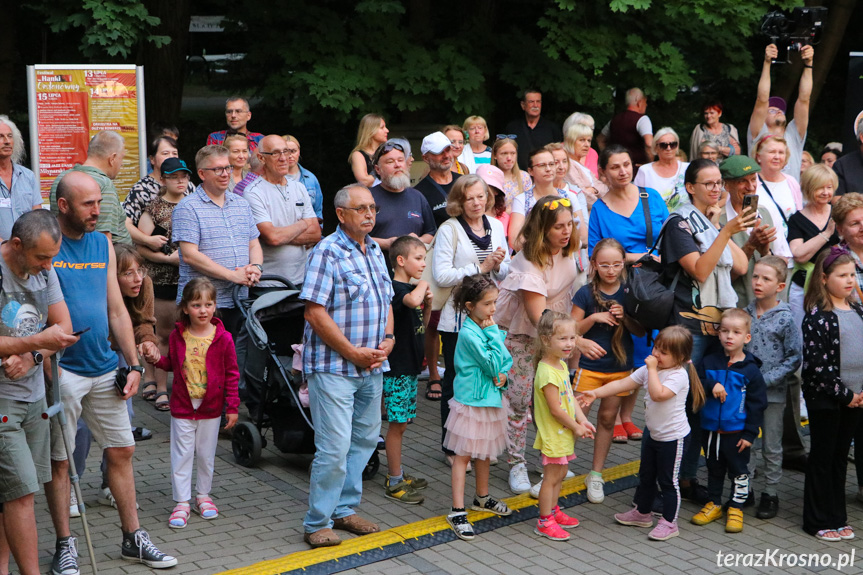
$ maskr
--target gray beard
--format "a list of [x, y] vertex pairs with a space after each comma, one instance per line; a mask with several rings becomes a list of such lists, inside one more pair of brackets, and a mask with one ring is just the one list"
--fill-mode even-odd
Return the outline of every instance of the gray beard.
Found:
[[382, 178], [381, 180], [385, 187], [389, 188], [393, 190], [403, 190], [410, 187], [410, 178], [405, 174], [401, 174], [399, 175], [395, 175], [388, 178]]

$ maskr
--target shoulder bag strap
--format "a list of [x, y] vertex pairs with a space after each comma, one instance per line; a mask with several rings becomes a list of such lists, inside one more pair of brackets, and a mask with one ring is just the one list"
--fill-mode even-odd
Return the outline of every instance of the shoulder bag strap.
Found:
[[643, 209], [646, 228], [646, 235], [645, 242], [649, 252], [651, 249], [653, 236], [652, 235], [652, 225], [649, 204], [649, 195], [644, 187], [639, 187], [639, 196]]
[[760, 180], [762, 186], [776, 207], [785, 224], [786, 229], [788, 226], [788, 220], [784, 213], [782, 209], [776, 201], [771, 192], [769, 188], [766, 184], [764, 180], [759, 177], [759, 182]]

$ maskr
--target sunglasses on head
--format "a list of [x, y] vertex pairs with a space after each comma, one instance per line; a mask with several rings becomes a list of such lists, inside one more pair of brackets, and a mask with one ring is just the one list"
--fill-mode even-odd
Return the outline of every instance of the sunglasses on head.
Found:
[[571, 201], [565, 198], [560, 199], [552, 201], [543, 206], [551, 210], [555, 210], [561, 206], [567, 207], [571, 207]]
[[517, 135], [515, 134], [497, 134], [496, 137], [497, 140], [506, 139], [513, 139], [513, 140], [517, 139]]

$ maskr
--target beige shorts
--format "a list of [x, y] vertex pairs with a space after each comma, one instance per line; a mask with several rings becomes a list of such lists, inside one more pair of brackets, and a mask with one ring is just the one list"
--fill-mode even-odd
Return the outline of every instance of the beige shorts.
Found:
[[[60, 385], [66, 420], [66, 429], [71, 445], [74, 447], [78, 420], [81, 416], [90, 430], [94, 441], [103, 449], [107, 448], [126, 447], [135, 445], [125, 401], [117, 393], [114, 383], [116, 370], [97, 377], [82, 376], [63, 370], [60, 376]], [[51, 460], [63, 461], [68, 459], [60, 428], [59, 422], [56, 418], [51, 420]]]

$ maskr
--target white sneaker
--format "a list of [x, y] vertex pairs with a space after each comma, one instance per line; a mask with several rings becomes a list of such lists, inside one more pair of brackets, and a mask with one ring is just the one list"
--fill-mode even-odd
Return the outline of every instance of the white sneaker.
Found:
[[564, 479], [570, 479], [574, 477], [575, 475], [573, 471], [568, 470], [566, 474]]
[[69, 516], [72, 518], [76, 518], [81, 516], [75, 491], [73, 488], [71, 491]]
[[[100, 495], [97, 499], [97, 502], [103, 505], [112, 507], [117, 508], [117, 503], [108, 486], [100, 491]], [[140, 509], [140, 505], [136, 502], [136, 509]]]
[[589, 502], [597, 504], [604, 502], [604, 481], [601, 476], [597, 476], [593, 473], [589, 473], [585, 480], [585, 485], [587, 489], [587, 497]]
[[511, 468], [509, 476], [509, 485], [512, 492], [516, 494], [522, 494], [530, 491], [531, 485], [526, 468], [526, 464], [522, 463]]
[[532, 486], [529, 492], [530, 497], [535, 498], [533, 499], [538, 499], [539, 495], [542, 485], [542, 481], [541, 479], [538, 483]]

